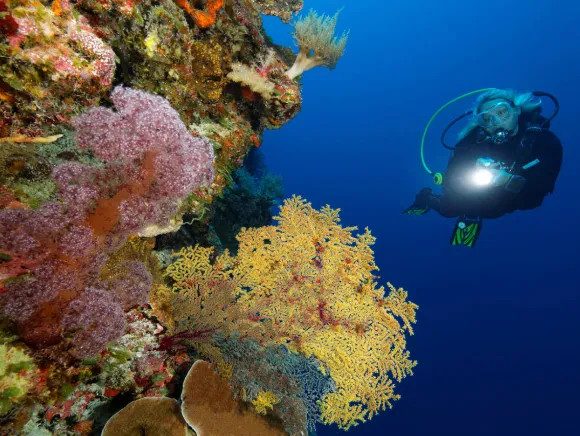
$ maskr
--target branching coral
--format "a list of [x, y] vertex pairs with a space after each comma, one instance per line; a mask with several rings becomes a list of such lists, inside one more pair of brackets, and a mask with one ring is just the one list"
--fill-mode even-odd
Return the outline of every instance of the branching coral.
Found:
[[335, 38], [335, 30], [338, 18], [339, 11], [332, 17], [323, 15], [319, 16], [314, 10], [310, 10], [308, 15], [293, 23], [294, 29], [293, 36], [299, 47], [299, 53], [293, 65], [287, 72], [287, 76], [293, 79], [309, 69], [319, 66], [324, 66], [330, 69], [334, 69], [339, 59], [343, 54], [347, 41], [349, 32], [344, 32], [340, 38]]
[[267, 226], [256, 229], [243, 229], [238, 236], [240, 246], [235, 260], [227, 253], [216, 257], [215, 263], [209, 262], [210, 251], [199, 247], [184, 249], [179, 253], [179, 259], [166, 270], [175, 282], [174, 288], [179, 329], [184, 331], [191, 322], [215, 327], [225, 334], [233, 330], [264, 345], [282, 345], [307, 357], [313, 356], [328, 367], [329, 374], [336, 383], [337, 391], [326, 395], [321, 404], [321, 420], [326, 423], [336, 423], [344, 429], [370, 418], [399, 398], [394, 392], [393, 379], [400, 381], [411, 372], [416, 363], [410, 360], [405, 338], [406, 333], [412, 334], [411, 324], [415, 322], [416, 305], [406, 301], [407, 292], [389, 285], [390, 293], [386, 296], [383, 288], [378, 286], [372, 271], [377, 270], [370, 247], [375, 240], [369, 231], [355, 237], [351, 233], [356, 227], [343, 228], [339, 224], [338, 211], [327, 206], [317, 211], [299, 197], [292, 197], [281, 208], [277, 226]]
[[338, 211], [325, 207], [319, 213], [298, 197], [294, 197], [281, 208], [278, 225], [242, 231], [240, 235], [239, 266], [246, 272], [244, 284], [249, 293], [240, 288], [238, 303], [257, 314], [260, 322], [275, 332], [278, 342], [308, 356], [312, 355], [328, 365], [330, 374], [337, 384], [338, 393], [328, 394], [324, 401], [323, 422], [336, 422], [340, 427], [348, 428], [359, 420], [363, 421], [390, 405], [390, 401], [399, 397], [393, 393], [391, 377], [399, 381], [412, 371], [414, 364], [405, 348], [405, 332], [415, 320], [415, 305], [405, 301], [406, 292], [392, 288], [389, 295], [385, 297], [383, 288], [378, 288], [372, 271], [376, 269], [370, 247], [375, 241], [368, 230], [355, 238], [350, 233], [356, 228], [343, 228], [339, 225]]
[[251, 402], [254, 406], [258, 414], [266, 415], [268, 409], [273, 409], [275, 405], [279, 403], [280, 399], [276, 395], [270, 391], [260, 391], [255, 400]]
[[96, 288], [87, 288], [82, 292], [81, 297], [71, 302], [68, 307], [62, 321], [63, 328], [71, 332], [73, 346], [71, 352], [74, 357], [85, 358], [97, 356], [109, 343], [119, 338], [120, 332], [124, 332], [126, 324], [122, 305], [112, 293]]
[[65, 337], [72, 340], [71, 354], [76, 357], [92, 356], [124, 332], [124, 310], [146, 303], [151, 280], [148, 272], [140, 262], [125, 262], [126, 273], [112, 277], [104, 283], [98, 279], [99, 269], [106, 260], [106, 254], [121, 246], [130, 234], [141, 230], [151, 224], [163, 225], [176, 213], [181, 199], [201, 184], [211, 182], [213, 175], [213, 147], [207, 140], [191, 136], [177, 114], [163, 98], [133, 90], [117, 88], [111, 97], [118, 111], [98, 107], [74, 119], [79, 147], [92, 151], [102, 162], [99, 167], [77, 162], [62, 163], [54, 169], [53, 176], [58, 185], [60, 200], [45, 204], [37, 210], [0, 210], [0, 230], [4, 236], [0, 241], [0, 252], [8, 259], [9, 267], [3, 266], [2, 285], [7, 291], [0, 294], [0, 313], [18, 324], [19, 332], [28, 343], [44, 347], [56, 345]]
[[229, 249], [232, 253], [236, 253], [238, 244], [236, 237], [242, 227], [258, 227], [271, 224], [275, 204], [282, 199], [284, 191], [281, 177], [269, 172], [263, 162], [263, 154], [260, 149], [254, 148], [247, 154], [243, 167], [237, 170], [233, 175], [235, 186], [225, 189], [223, 197], [215, 200], [213, 204], [210, 224], [218, 237], [222, 246]]
[[240, 312], [235, 304], [234, 289], [240, 285], [239, 277], [232, 277], [231, 270], [234, 260], [227, 252], [218, 258], [213, 265], [209, 260], [214, 248], [205, 248], [197, 246], [182, 249], [178, 254], [179, 259], [168, 267], [165, 274], [174, 281], [171, 305], [169, 309], [175, 324], [175, 333], [191, 333], [189, 337], [196, 337], [195, 332], [211, 332], [219, 330], [225, 334], [232, 333], [237, 326], [246, 324], [246, 329], [250, 325], [244, 313]]
[[[294, 58], [281, 55], [266, 37], [260, 15], [250, 0], [167, 1], [131, 0], [0, 0], [0, 149], [0, 288], [0, 314], [39, 365], [32, 366], [36, 380], [21, 363], [0, 367], [0, 382], [22, 383], [23, 390], [0, 384], [0, 409], [5, 410], [27, 393], [25, 405], [38, 402], [24, 433], [34, 434], [34, 426], [59, 434], [95, 432], [94, 411], [115, 397], [124, 402], [128, 395], [172, 395], [174, 371], [192, 356], [176, 352], [194, 344], [197, 354], [210, 358], [229, 385], [235, 404], [274, 419], [293, 435], [312, 428], [323, 416], [317, 403], [338, 390], [329, 366], [315, 357], [294, 352], [299, 348], [264, 310], [249, 306], [242, 294], [256, 291], [256, 303], [269, 304], [246, 276], [247, 263], [226, 253], [216, 258], [216, 250], [183, 250], [183, 267], [167, 270], [168, 286], [160, 286], [160, 275], [149, 257], [154, 239], [144, 249], [136, 235], [156, 235], [178, 229], [184, 210], [197, 219], [214, 198], [234, 182], [231, 176], [251, 148], [259, 147], [264, 128], [278, 128], [298, 112], [301, 101], [299, 84], [285, 74]], [[265, 211], [281, 188], [275, 177], [258, 184], [240, 171], [240, 190], [268, 199], [261, 206]], [[301, 0], [256, 0], [262, 11], [288, 20], [302, 5]], [[166, 316], [152, 317], [146, 305], [151, 287], [155, 290], [154, 310]], [[8, 361], [14, 356], [0, 345], [0, 353]], [[259, 219], [270, 223], [270, 210]], [[168, 334], [158, 337], [164, 329], [158, 322], [169, 328]], [[174, 429], [185, 430], [179, 418]], [[108, 98], [113, 83], [125, 86], [116, 88]], [[212, 130], [211, 139], [202, 132]]]
[[218, 334], [212, 337], [212, 344], [195, 344], [197, 351], [216, 365], [220, 375], [229, 379], [236, 396], [245, 401], [264, 405], [265, 398], [259, 399], [262, 397], [279, 399], [271, 411], [259, 409], [279, 417], [288, 433], [293, 434], [315, 434], [315, 424], [321, 418], [318, 403], [326, 394], [336, 391], [336, 387], [326, 368], [321, 367], [321, 363], [314, 358], [307, 358], [300, 354], [289, 352], [284, 346], [272, 347], [263, 347], [253, 340], [243, 339], [237, 334], [226, 337]]

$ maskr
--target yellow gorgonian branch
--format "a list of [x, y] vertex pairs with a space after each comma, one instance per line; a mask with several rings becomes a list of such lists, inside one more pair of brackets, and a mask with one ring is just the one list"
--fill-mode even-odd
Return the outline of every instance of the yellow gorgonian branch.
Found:
[[256, 399], [251, 402], [255, 407], [257, 413], [265, 415], [267, 413], [267, 409], [273, 409], [274, 405], [278, 404], [280, 401], [278, 397], [274, 393], [267, 391], [260, 391], [258, 394]]
[[235, 259], [227, 253], [210, 262], [210, 250], [197, 247], [182, 249], [180, 257], [166, 272], [176, 282], [173, 288], [178, 307], [176, 325], [185, 325], [189, 322], [211, 326], [220, 326], [266, 345], [283, 345], [291, 351], [315, 358], [326, 366], [337, 387], [336, 392], [328, 394], [321, 400], [322, 422], [336, 424], [345, 429], [371, 418], [400, 397], [394, 393], [394, 383], [411, 374], [415, 364], [406, 348], [406, 334], [413, 334], [412, 326], [418, 306], [406, 300], [407, 292], [388, 283], [388, 294], [376, 283], [374, 255], [371, 247], [376, 241], [367, 228], [363, 234], [352, 235], [357, 228], [340, 226], [339, 210], [325, 206], [318, 211], [298, 195], [285, 201], [276, 220], [278, 224], [254, 229], [242, 229], [238, 235], [239, 249]]

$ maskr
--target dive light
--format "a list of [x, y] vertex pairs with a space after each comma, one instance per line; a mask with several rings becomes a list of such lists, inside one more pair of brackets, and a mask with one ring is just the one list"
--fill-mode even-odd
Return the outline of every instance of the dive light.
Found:
[[474, 171], [472, 176], [472, 180], [475, 185], [480, 186], [488, 186], [491, 182], [493, 180], [493, 176], [492, 172], [486, 169], [481, 168]]

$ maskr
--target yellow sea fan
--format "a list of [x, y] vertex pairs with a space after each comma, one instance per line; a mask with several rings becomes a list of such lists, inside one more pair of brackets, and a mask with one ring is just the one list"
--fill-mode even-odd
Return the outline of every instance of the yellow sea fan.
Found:
[[280, 399], [273, 393], [269, 391], [260, 391], [257, 396], [256, 399], [251, 402], [255, 407], [257, 413], [265, 415], [267, 412], [267, 408], [273, 409], [274, 405], [280, 402]]
[[176, 263], [169, 268], [167, 274], [177, 282], [173, 289], [177, 299], [178, 316], [187, 323], [216, 326], [223, 334], [225, 329], [256, 340], [265, 345], [285, 345], [290, 351], [314, 358], [325, 365], [338, 390], [321, 399], [322, 420], [326, 423], [335, 423], [345, 429], [371, 418], [399, 398], [394, 392], [394, 380], [399, 381], [411, 374], [416, 362], [411, 359], [406, 347], [406, 334], [412, 334], [411, 324], [415, 322], [416, 304], [406, 301], [407, 292], [388, 284], [389, 293], [376, 283], [374, 255], [371, 247], [376, 240], [367, 228], [362, 234], [354, 235], [355, 227], [340, 226], [339, 210], [325, 206], [318, 211], [298, 195], [285, 201], [276, 217], [277, 225], [241, 230], [238, 236], [239, 248], [235, 259], [227, 253], [210, 261], [211, 249], [195, 247], [182, 250]]

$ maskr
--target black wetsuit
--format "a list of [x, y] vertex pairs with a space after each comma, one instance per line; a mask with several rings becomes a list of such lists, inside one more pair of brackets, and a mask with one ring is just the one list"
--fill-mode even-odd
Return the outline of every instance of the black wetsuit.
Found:
[[[538, 117], [533, 122], [521, 116], [518, 133], [505, 144], [497, 144], [485, 139], [487, 135], [481, 128], [477, 127], [458, 143], [444, 175], [443, 195], [428, 194], [425, 199], [427, 206], [446, 217], [454, 217], [461, 216], [487, 218], [496, 218], [516, 210], [533, 209], [541, 205], [545, 196], [553, 192], [562, 162], [562, 144], [554, 133], [545, 128], [540, 131], [525, 132], [530, 125], [537, 125]], [[470, 181], [479, 157], [489, 157], [498, 162], [502, 162], [510, 168], [515, 161], [514, 169], [510, 173], [520, 175], [526, 179], [526, 183], [519, 193], [512, 193], [501, 187], [477, 187]], [[525, 170], [521, 167], [536, 159], [540, 160], [536, 165]], [[540, 122], [545, 119], [539, 116]]]

